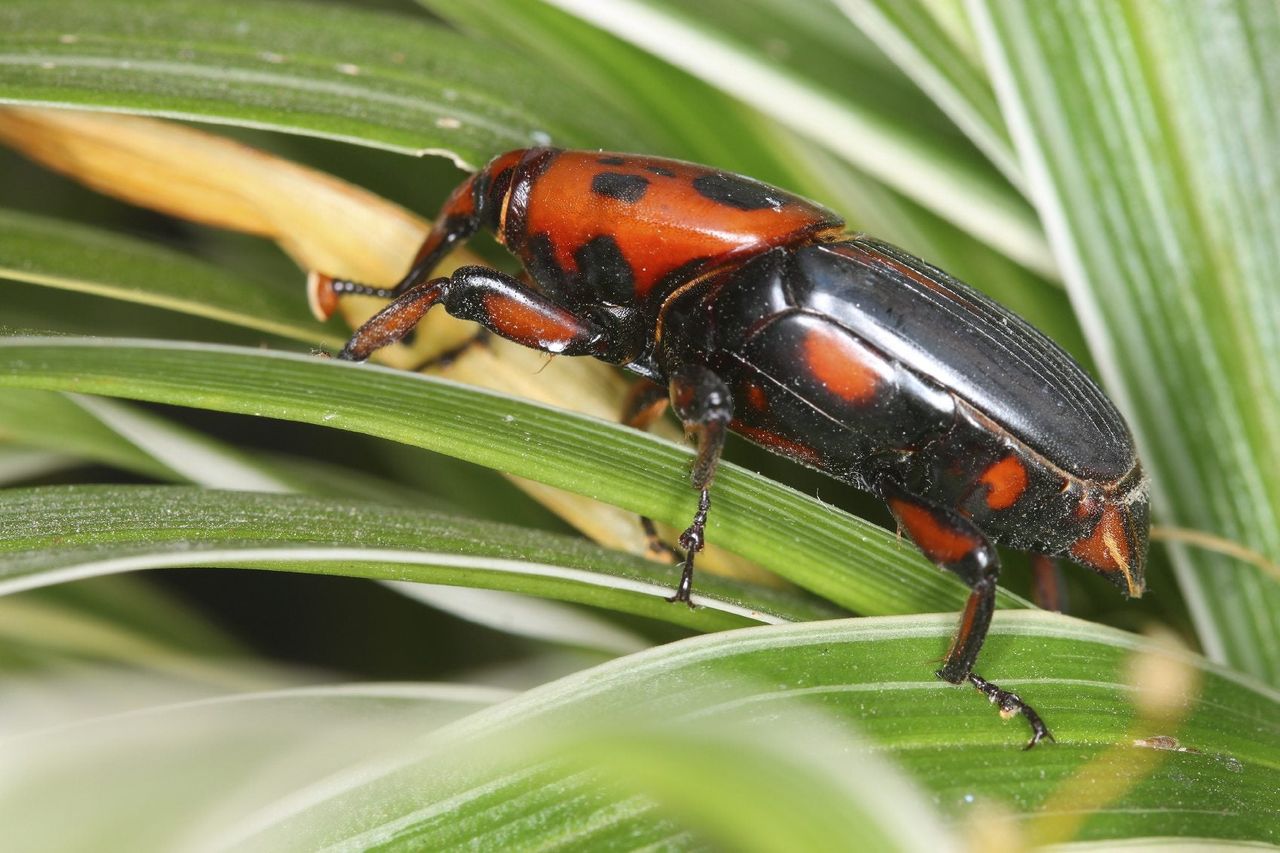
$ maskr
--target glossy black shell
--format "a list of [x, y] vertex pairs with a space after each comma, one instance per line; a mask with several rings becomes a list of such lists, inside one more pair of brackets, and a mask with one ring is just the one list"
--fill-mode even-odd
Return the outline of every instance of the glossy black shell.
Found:
[[[915, 447], [943, 434], [955, 419], [953, 397], [961, 400], [1061, 470], [1080, 479], [1110, 482], [1122, 477], [1137, 464], [1132, 438], [1120, 414], [1088, 375], [1060, 347], [1017, 316], [959, 280], [894, 247], [864, 237], [771, 250], [720, 279], [712, 278], [673, 301], [667, 319], [671, 329], [700, 329], [699, 334], [668, 342], [676, 359], [711, 355], [712, 367], [728, 377], [773, 381], [795, 405], [810, 409], [787, 417], [787, 400], [770, 399], [770, 415], [783, 433], [792, 433], [787, 422], [806, 424], [805, 433], [817, 439], [827, 471], [858, 483], [861, 466], [870, 453]], [[824, 400], [820, 389], [799, 386], [803, 373], [769, 361], [788, 357], [784, 338], [798, 334], [807, 322], [834, 324], [865, 344], [891, 368], [897, 393], [884, 401], [894, 411], [842, 411], [839, 400]], [[810, 416], [825, 413], [826, 429]], [[788, 377], [789, 386], [773, 377]]]
[[933, 266], [890, 245], [863, 237], [839, 243], [806, 247], [795, 252], [796, 273], [790, 280], [796, 304], [830, 317], [890, 357], [958, 395], [1050, 461], [1077, 476], [1109, 482], [1128, 472], [1136, 462], [1135, 446], [1123, 418], [1093, 380], [1058, 345], [1012, 312]]

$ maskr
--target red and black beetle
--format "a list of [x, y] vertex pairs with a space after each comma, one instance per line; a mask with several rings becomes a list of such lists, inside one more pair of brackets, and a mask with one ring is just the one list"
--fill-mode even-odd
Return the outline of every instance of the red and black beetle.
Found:
[[[434, 304], [516, 342], [548, 353], [595, 356], [643, 377], [625, 419], [638, 426], [654, 419], [667, 399], [699, 445], [691, 481], [700, 494], [698, 510], [679, 542], [687, 551], [674, 600], [690, 602], [694, 555], [702, 548], [711, 482], [728, 430], [879, 496], [930, 561], [957, 574], [973, 590], [939, 676], [952, 683], [971, 682], [1007, 714], [1022, 713], [1032, 725], [1031, 746], [1050, 735], [1033, 708], [972, 672], [991, 619], [999, 564], [993, 541], [1041, 555], [1062, 555], [1102, 573], [1132, 597], [1142, 594], [1148, 527], [1147, 485], [1125, 422], [1100, 389], [1063, 350], [1010, 311], [916, 257], [866, 236], [845, 234], [843, 220], [826, 209], [763, 183], [706, 167], [654, 157], [533, 147], [500, 155], [454, 191], [402, 282], [386, 290], [313, 273], [309, 284], [313, 303], [326, 316], [343, 293], [377, 294], [395, 300], [356, 332], [339, 357], [358, 360], [405, 336]], [[520, 260], [532, 284], [489, 268], [469, 265], [442, 279], [430, 275], [449, 250], [486, 227]]]

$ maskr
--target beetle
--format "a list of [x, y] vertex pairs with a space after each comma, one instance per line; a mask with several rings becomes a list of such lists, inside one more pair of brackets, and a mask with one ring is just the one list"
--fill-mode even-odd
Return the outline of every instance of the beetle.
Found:
[[[590, 356], [624, 367], [640, 377], [623, 420], [640, 427], [658, 417], [667, 400], [698, 446], [691, 479], [700, 499], [693, 520], [678, 540], [686, 553], [673, 601], [691, 602], [694, 560], [704, 543], [712, 480], [729, 430], [885, 500], [898, 525], [932, 563], [957, 575], [972, 590], [938, 676], [951, 684], [971, 683], [1007, 716], [1023, 714], [1033, 730], [1027, 749], [1052, 736], [1032, 706], [972, 671], [991, 622], [999, 565], [995, 541], [1045, 557], [1063, 556], [1101, 573], [1131, 597], [1142, 595], [1148, 531], [1148, 486], [1126, 423], [1111, 402], [1071, 357], [1027, 322], [967, 285], [905, 251], [864, 235], [847, 233], [839, 215], [781, 189], [717, 169], [658, 157], [537, 147], [503, 153], [462, 183], [450, 196], [402, 281], [385, 289], [313, 272], [307, 284], [313, 308], [328, 317], [344, 294], [374, 295], [394, 300], [355, 332], [339, 357], [357, 361], [404, 337], [434, 304], [518, 343], [552, 354]], [[488, 229], [522, 264], [527, 281], [483, 266], [464, 266], [446, 278], [431, 276], [444, 255], [481, 229]]]

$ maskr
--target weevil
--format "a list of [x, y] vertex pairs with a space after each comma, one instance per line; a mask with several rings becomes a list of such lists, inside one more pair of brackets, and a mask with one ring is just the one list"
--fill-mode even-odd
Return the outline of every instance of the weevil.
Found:
[[[379, 295], [394, 301], [357, 330], [339, 357], [358, 361], [405, 336], [434, 304], [506, 338], [546, 353], [596, 357], [641, 377], [623, 420], [641, 426], [655, 418], [667, 400], [698, 445], [691, 479], [699, 499], [694, 518], [678, 540], [685, 553], [673, 601], [691, 602], [695, 556], [703, 547], [713, 479], [728, 430], [884, 499], [898, 524], [931, 562], [963, 579], [971, 592], [938, 677], [955, 684], [971, 683], [1007, 715], [1022, 714], [1032, 727], [1027, 749], [1052, 735], [1032, 706], [972, 671], [991, 622], [999, 569], [996, 541], [1043, 558], [1061, 556], [1102, 573], [1130, 597], [1142, 595], [1148, 532], [1148, 487], [1129, 429], [1111, 401], [1067, 353], [1008, 309], [917, 257], [866, 235], [848, 234], [838, 214], [781, 189], [714, 168], [648, 156], [537, 147], [501, 154], [453, 191], [403, 279], [389, 289], [313, 273], [308, 286], [314, 308], [327, 317], [343, 294]], [[431, 275], [446, 254], [484, 228], [520, 261], [528, 281], [487, 267], [466, 265], [445, 278]]]

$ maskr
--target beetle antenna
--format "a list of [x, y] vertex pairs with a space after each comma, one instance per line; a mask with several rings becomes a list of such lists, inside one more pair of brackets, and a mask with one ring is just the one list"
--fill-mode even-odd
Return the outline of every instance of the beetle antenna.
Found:
[[1189, 545], [1251, 564], [1280, 581], [1280, 565], [1260, 553], [1229, 539], [1204, 531], [1180, 527], [1155, 525], [1150, 530], [1151, 539]]

